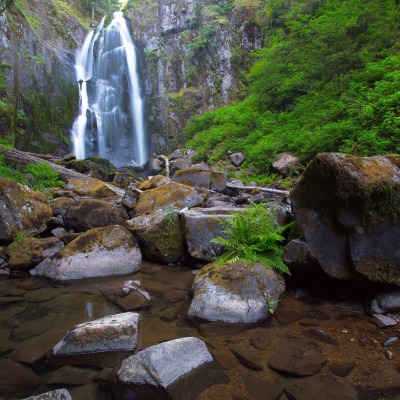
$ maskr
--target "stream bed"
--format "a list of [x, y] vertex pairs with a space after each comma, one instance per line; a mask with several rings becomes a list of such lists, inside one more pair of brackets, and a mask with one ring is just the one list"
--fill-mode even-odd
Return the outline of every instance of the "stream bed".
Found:
[[[194, 323], [186, 318], [191, 298], [191, 287], [194, 277], [190, 269], [182, 267], [169, 267], [144, 262], [141, 272], [128, 276], [59, 283], [43, 279], [25, 277], [0, 279], [0, 386], [1, 399], [21, 398], [61, 388], [67, 388], [74, 400], [109, 399], [116, 398], [111, 386], [113, 371], [128, 354], [99, 354], [87, 362], [76, 361], [68, 366], [56, 365], [46, 355], [72, 326], [108, 315], [135, 309], [135, 305], [128, 302], [116, 304], [108, 299], [128, 280], [139, 280], [143, 289], [151, 295], [151, 306], [142, 310], [137, 351], [162, 342], [182, 337], [194, 336], [204, 341], [222, 373], [217, 373], [212, 377], [204, 375], [203, 381], [182, 389], [177, 398], [189, 399], [268, 400], [358, 399], [363, 400], [400, 399], [400, 342], [388, 348], [382, 345], [390, 336], [400, 336], [399, 326], [386, 329], [378, 328], [364, 311], [364, 304], [360, 301], [347, 298], [340, 301], [313, 297], [299, 288], [289, 287], [279, 303], [278, 310], [271, 318], [258, 325], [246, 326], [238, 324]], [[269, 367], [273, 357], [293, 359], [293, 348], [304, 346], [307, 341], [315, 343], [319, 351], [326, 359], [319, 371], [311, 375], [301, 377]], [[26, 379], [5, 373], [10, 360], [28, 368], [41, 379], [33, 394]], [[126, 391], [121, 398], [126, 400], [137, 399], [134, 392]], [[306, 371], [312, 361], [299, 366]]]

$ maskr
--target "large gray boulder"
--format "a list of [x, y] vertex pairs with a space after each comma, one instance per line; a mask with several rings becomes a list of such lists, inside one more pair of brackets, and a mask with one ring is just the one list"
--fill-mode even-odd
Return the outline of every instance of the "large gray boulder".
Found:
[[191, 337], [187, 337], [166, 342], [153, 346], [141, 351], [136, 354], [125, 359], [118, 371], [117, 376], [120, 381], [127, 384], [133, 384], [138, 386], [145, 385], [166, 388], [186, 374], [194, 370], [204, 364], [212, 361], [213, 359], [204, 342], [197, 338]]
[[375, 314], [391, 313], [395, 313], [400, 312], [400, 290], [392, 290], [394, 291], [385, 292], [378, 295], [372, 300], [371, 305], [371, 312]]
[[248, 265], [243, 262], [233, 263], [216, 267], [213, 263], [204, 268], [197, 275], [192, 287], [194, 296], [188, 312], [190, 317], [210, 321], [217, 321], [233, 323], [252, 323], [265, 319], [276, 310], [279, 299], [285, 289], [285, 285], [283, 277], [273, 270], [266, 269], [259, 263]]
[[221, 255], [223, 251], [223, 246], [210, 242], [214, 237], [221, 236], [227, 238], [227, 235], [223, 232], [224, 228], [224, 224], [223, 221], [229, 218], [232, 218], [233, 209], [226, 207], [214, 207], [212, 208], [200, 208], [184, 211], [182, 217], [184, 234], [189, 254], [194, 258], [206, 261], [211, 261], [215, 259], [215, 257]]
[[19, 232], [23, 231], [27, 235], [33, 235], [38, 234], [44, 231], [52, 217], [52, 211], [44, 194], [40, 192], [35, 191], [12, 180], [0, 177], [0, 243], [3, 242], [7, 243], [12, 241], [14, 236]]
[[360, 158], [340, 153], [321, 153], [315, 157], [306, 169], [298, 182], [291, 192], [291, 197], [294, 214], [308, 245], [324, 271], [332, 277], [342, 279], [359, 279], [362, 275], [370, 280], [391, 283], [398, 283], [400, 279], [400, 256], [397, 239], [400, 233], [400, 225], [396, 217], [400, 212], [400, 156], [396, 155]]
[[57, 257], [47, 258], [30, 271], [31, 275], [38, 276], [42, 276], [61, 281], [116, 275], [130, 274], [139, 270], [141, 265], [142, 257], [137, 241], [126, 229], [118, 225], [112, 225], [104, 228], [96, 228], [82, 234], [77, 238], [71, 242], [59, 253]]
[[130, 351], [136, 348], [138, 337], [138, 329], [140, 317], [139, 313], [129, 312], [111, 315], [88, 322], [77, 325], [69, 330], [61, 341], [54, 346], [53, 350], [54, 356], [65, 356], [81, 354], [115, 351]]
[[271, 165], [273, 171], [278, 172], [281, 176], [286, 177], [290, 176], [294, 172], [300, 170], [301, 166], [299, 158], [289, 153], [284, 153], [279, 155], [279, 156]]

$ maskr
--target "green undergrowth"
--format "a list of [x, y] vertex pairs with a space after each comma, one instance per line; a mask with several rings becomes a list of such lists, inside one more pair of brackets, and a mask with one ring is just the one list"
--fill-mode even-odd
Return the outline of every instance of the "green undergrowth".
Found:
[[252, 207], [243, 210], [239, 212], [234, 212], [232, 218], [221, 221], [225, 225], [223, 232], [227, 235], [227, 239], [220, 236], [213, 239], [211, 242], [224, 246], [226, 251], [216, 262], [217, 267], [226, 264], [230, 264], [242, 261], [249, 263], [253, 263], [260, 262], [266, 269], [273, 269], [281, 273], [290, 274], [288, 267], [284, 263], [282, 258], [283, 248], [282, 244], [285, 240], [283, 233], [293, 225], [291, 224], [281, 227], [276, 225], [276, 210], [270, 208], [264, 203], [252, 204]]

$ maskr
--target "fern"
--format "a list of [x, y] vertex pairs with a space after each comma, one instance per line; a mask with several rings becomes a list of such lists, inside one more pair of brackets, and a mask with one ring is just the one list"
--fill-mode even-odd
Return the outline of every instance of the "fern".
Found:
[[290, 273], [282, 258], [283, 248], [280, 244], [285, 240], [282, 235], [285, 230], [293, 226], [294, 222], [283, 227], [276, 226], [276, 209], [271, 209], [265, 204], [260, 204], [252, 204], [252, 207], [239, 212], [235, 212], [231, 218], [222, 221], [225, 225], [223, 232], [226, 234], [227, 238], [219, 236], [213, 239], [211, 242], [224, 246], [227, 251], [217, 260], [217, 265], [230, 264], [240, 261], [244, 261], [252, 263], [259, 262], [269, 269], [274, 269], [282, 273]]

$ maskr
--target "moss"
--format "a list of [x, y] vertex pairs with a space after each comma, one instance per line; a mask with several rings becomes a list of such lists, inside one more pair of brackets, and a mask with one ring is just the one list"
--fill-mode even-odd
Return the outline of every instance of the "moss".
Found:
[[377, 282], [381, 282], [391, 284], [395, 284], [400, 286], [400, 273], [398, 270], [398, 266], [390, 262], [387, 258], [375, 257], [367, 257], [356, 263], [356, 270], [366, 276], [371, 280]]

